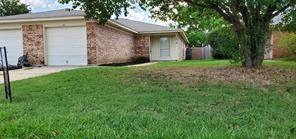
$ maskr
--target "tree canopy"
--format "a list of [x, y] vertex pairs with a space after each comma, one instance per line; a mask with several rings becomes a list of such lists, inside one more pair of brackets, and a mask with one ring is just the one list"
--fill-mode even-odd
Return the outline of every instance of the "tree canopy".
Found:
[[30, 8], [29, 10], [28, 5], [22, 3], [21, 4], [19, 0], [0, 0], [0, 16], [5, 16], [21, 14], [28, 13], [30, 12]]
[[243, 66], [250, 67], [256, 67], [261, 65], [264, 58], [266, 40], [267, 40], [269, 34], [270, 24], [273, 18], [281, 14], [284, 16], [289, 14], [283, 14], [288, 13], [295, 9], [296, 0], [107, 0], [98, 0], [94, 1], [82, 0], [59, 0], [63, 3], [73, 2], [74, 8], [79, 7], [85, 11], [88, 18], [96, 19], [101, 22], [106, 22], [113, 15], [119, 16], [122, 13], [128, 14], [128, 9], [133, 8], [133, 4], [137, 3], [142, 7], [150, 11], [154, 17], [163, 20], [168, 20], [173, 19], [170, 13], [178, 13], [182, 7], [187, 7], [190, 9], [201, 12], [202, 10], [206, 9], [211, 13], [213, 12], [217, 14], [230, 24], [231, 24], [235, 32], [237, 40], [238, 40], [241, 53], [241, 61]]
[[178, 12], [170, 13], [170, 20], [176, 21], [174, 25], [173, 23], [173, 27], [182, 28], [186, 29], [186, 33], [189, 40], [189, 46], [192, 47], [202, 47], [206, 45], [207, 45], [207, 40], [209, 33], [213, 32], [215, 30], [220, 29], [228, 25], [219, 15], [214, 12], [212, 12], [207, 9], [196, 10], [191, 7], [185, 7], [185, 6], [179, 8]]

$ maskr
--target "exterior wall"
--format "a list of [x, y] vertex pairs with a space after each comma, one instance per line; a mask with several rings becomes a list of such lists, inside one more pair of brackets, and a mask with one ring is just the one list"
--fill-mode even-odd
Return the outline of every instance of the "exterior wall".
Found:
[[150, 48], [150, 36], [146, 36], [140, 35], [135, 37], [135, 54], [134, 61], [137, 62], [149, 62], [150, 60], [149, 50]]
[[83, 26], [87, 23], [84, 19], [81, 19], [77, 20], [69, 20], [53, 21], [33, 22], [14, 23], [10, 23], [0, 24], [0, 30], [3, 29], [22, 29], [23, 39], [23, 47], [24, 53], [25, 55], [28, 51], [28, 58], [30, 63], [39, 65], [40, 64], [46, 64], [47, 58], [47, 49], [44, 30], [49, 27], [64, 27], [79, 26]]
[[97, 64], [97, 45], [98, 45], [97, 43], [99, 38], [97, 37], [96, 30], [98, 26], [97, 23], [93, 22], [89, 22], [86, 24], [87, 36], [87, 52], [88, 60], [88, 64]]
[[134, 48], [135, 44], [135, 40], [133, 34], [130, 34], [126, 32], [118, 30], [114, 28], [101, 25], [97, 25], [96, 33], [97, 35], [97, 64], [104, 64], [119, 63], [123, 63], [132, 62], [135, 55], [135, 50]]
[[142, 62], [146, 62], [150, 61], [150, 49], [152, 48], [152, 44], [154, 45], [153, 47], [158, 47], [158, 56], [151, 58], [151, 60], [179, 60], [184, 59], [181, 57], [185, 57], [185, 54], [182, 55], [183, 47], [178, 47], [183, 45], [184, 41], [178, 37], [178, 35], [171, 33], [165, 35], [170, 37], [171, 51], [171, 56], [164, 58], [160, 58], [159, 53], [159, 38], [164, 34], [157, 34], [157, 36], [151, 37], [148, 35], [143, 35], [135, 36], [135, 34], [115, 28], [111, 26], [107, 25], [106, 26], [100, 25], [95, 22], [87, 22], [83, 19], [76, 19], [74, 20], [48, 21], [36, 22], [13, 23], [9, 24], [0, 24], [0, 29], [22, 29], [23, 33], [23, 39], [24, 55], [28, 52], [28, 56], [29, 60], [32, 64], [47, 64], [47, 52], [46, 35], [45, 31], [47, 28], [58, 27], [65, 27], [86, 26], [87, 38], [87, 45], [86, 43], [88, 59], [88, 64], [103, 64], [118, 63], [135, 62], [133, 61]]
[[44, 33], [42, 24], [38, 25], [24, 25], [22, 26], [23, 36], [23, 42], [24, 54], [28, 53], [28, 59], [30, 63], [35, 64], [44, 64], [45, 59], [44, 61], [45, 56], [44, 53], [44, 37], [43, 33]]
[[[175, 45], [177, 44], [177, 37], [175, 36], [152, 36], [151, 39], [151, 59], [152, 61], [171, 60], [179, 60], [179, 45]], [[169, 37], [170, 39], [170, 56], [168, 57], [160, 57], [160, 38], [163, 37]]]
[[178, 44], [177, 42], [177, 44], [179, 48], [179, 58], [177, 59], [181, 60], [184, 60], [186, 57], [186, 44], [184, 40], [179, 36], [181, 35], [177, 35]]

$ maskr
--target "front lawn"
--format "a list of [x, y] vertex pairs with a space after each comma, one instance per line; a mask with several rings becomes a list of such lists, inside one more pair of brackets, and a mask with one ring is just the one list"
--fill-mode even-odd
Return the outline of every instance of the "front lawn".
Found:
[[265, 67], [258, 69], [243, 69], [226, 61], [198, 61], [166, 62], [144, 67], [104, 67], [80, 69], [53, 74], [47, 76], [20, 81], [12, 83], [13, 95], [13, 103], [6, 102], [3, 91], [0, 92], [0, 138], [133, 138], [296, 138], [296, 62], [272, 61], [265, 62]]

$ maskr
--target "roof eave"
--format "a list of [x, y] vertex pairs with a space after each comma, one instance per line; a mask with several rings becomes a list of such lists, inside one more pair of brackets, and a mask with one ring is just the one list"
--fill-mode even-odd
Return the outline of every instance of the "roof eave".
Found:
[[139, 32], [139, 34], [158, 34], [173, 33], [180, 33], [180, 34], [187, 44], [188, 42], [189, 44], [189, 41], [187, 37], [185, 32], [182, 30], [169, 30], [171, 31], [165, 30], [167, 31], [164, 30], [162, 31], [147, 31]]
[[112, 25], [120, 28], [131, 32], [136, 34], [140, 33], [128, 27], [123, 25], [111, 20], [109, 20], [106, 22]]
[[14, 19], [0, 20], [0, 24], [3, 23], [14, 23], [29, 22], [34, 22], [45, 21], [49, 21], [64, 20], [73, 20], [84, 19], [84, 16], [71, 16], [67, 17], [59, 17], [43, 18], [39, 18], [23, 19]]

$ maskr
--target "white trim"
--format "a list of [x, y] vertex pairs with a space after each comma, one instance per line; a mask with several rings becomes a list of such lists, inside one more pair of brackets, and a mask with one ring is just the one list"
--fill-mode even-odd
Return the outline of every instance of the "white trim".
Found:
[[9, 20], [10, 19], [6, 20], [0, 20], [0, 23], [12, 23], [25, 22], [29, 22], [44, 21], [48, 21], [63, 20], [71, 20], [80, 19], [84, 19], [84, 17], [82, 16], [74, 16], [70, 17], [61, 17], [45, 18], [41, 18], [27, 19], [23, 19]]
[[139, 32], [139, 34], [159, 34], [174, 33], [180, 33], [182, 37], [185, 41], [187, 44], [189, 41], [184, 31], [177, 31], [171, 30], [173, 31], [156, 31], [146, 32], [148, 31], [144, 32]]
[[47, 49], [48, 51], [47, 44], [47, 37], [46, 28], [43, 24], [43, 45], [44, 49], [43, 47], [44, 51], [43, 49], [44, 53], [44, 65], [48, 65], [48, 58]]
[[9, 30], [18, 29], [22, 29], [22, 26], [12, 26], [10, 27], [0, 27], [0, 30]]
[[151, 36], [149, 36], [149, 61], [151, 61], [152, 55], [151, 42]]

